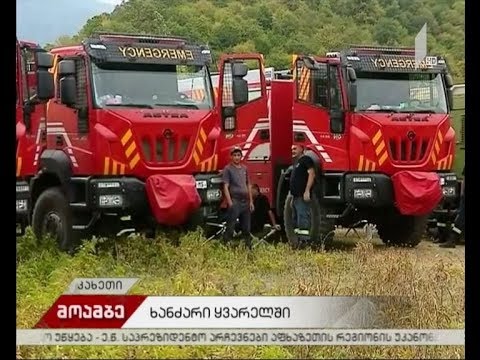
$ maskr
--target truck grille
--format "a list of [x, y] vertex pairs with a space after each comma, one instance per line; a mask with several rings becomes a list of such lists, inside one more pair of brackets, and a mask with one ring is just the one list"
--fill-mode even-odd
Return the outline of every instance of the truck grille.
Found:
[[158, 135], [156, 136], [151, 135], [142, 137], [142, 150], [145, 161], [150, 164], [167, 163], [182, 163], [185, 159], [190, 139], [189, 136], [174, 135], [170, 136]]
[[407, 138], [399, 137], [392, 137], [389, 141], [389, 145], [390, 155], [393, 162], [399, 163], [410, 164], [422, 162], [424, 161], [427, 155], [427, 149], [429, 148], [430, 140], [429, 138], [416, 137], [415, 139], [411, 140]]

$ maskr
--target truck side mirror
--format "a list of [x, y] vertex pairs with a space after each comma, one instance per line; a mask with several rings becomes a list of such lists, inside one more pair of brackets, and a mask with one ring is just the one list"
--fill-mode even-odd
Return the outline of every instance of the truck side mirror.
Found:
[[54, 97], [55, 92], [54, 89], [54, 83], [53, 74], [48, 71], [53, 65], [53, 55], [49, 53], [45, 52], [36, 52], [35, 55], [36, 59], [35, 63], [36, 67], [36, 83], [37, 87], [36, 92], [34, 98], [30, 100], [34, 103], [44, 102], [49, 100]]
[[73, 106], [76, 102], [76, 89], [75, 68], [75, 62], [72, 60], [63, 60], [59, 62], [59, 66], [58, 73], [61, 78], [59, 84], [60, 82], [60, 95], [61, 103], [69, 106]]
[[343, 134], [345, 130], [345, 112], [342, 110], [331, 110], [330, 113], [330, 132], [334, 134]]
[[68, 76], [70, 75], [74, 75], [75, 73], [75, 64], [74, 60], [63, 60], [59, 62], [58, 67], [58, 73], [60, 77]]
[[348, 93], [350, 109], [353, 110], [357, 107], [357, 84], [353, 83], [350, 83], [349, 86], [349, 95]]
[[445, 80], [447, 88], [452, 88], [453, 86], [454, 85], [452, 76], [450, 74], [446, 74], [445, 76]]
[[355, 70], [351, 67], [348, 67], [347, 70], [347, 75], [349, 82], [354, 83], [356, 80], [357, 79]]
[[233, 63], [232, 70], [232, 74], [233, 78], [242, 78], [246, 76], [248, 72], [248, 67], [246, 64], [239, 62], [235, 63]]
[[76, 101], [76, 81], [74, 77], [70, 75], [70, 76], [63, 77], [60, 81], [60, 95], [61, 103], [67, 105], [67, 106], [71, 106], [75, 105]]
[[451, 111], [454, 107], [454, 100], [453, 89], [451, 88], [447, 88], [447, 100], [449, 104], [448, 104]]
[[445, 82], [447, 90], [447, 100], [449, 104], [449, 108], [452, 109], [454, 108], [454, 104], [453, 87], [453, 79], [451, 75], [450, 74], [446, 74], [445, 77]]
[[36, 62], [37, 64], [37, 68], [44, 68], [48, 69], [52, 67], [53, 65], [53, 55], [49, 53], [45, 52], [39, 52], [35, 55], [37, 56]]
[[54, 88], [54, 81], [53, 74], [49, 72], [46, 68], [39, 68], [36, 73], [37, 79], [37, 91], [36, 96], [39, 101], [47, 101], [54, 97], [55, 93]]
[[248, 67], [245, 63], [241, 62], [236, 62], [232, 64], [232, 75], [233, 79], [232, 83], [233, 101], [236, 107], [237, 106], [244, 104], [248, 102], [248, 82], [243, 78], [247, 75], [248, 71]]
[[233, 101], [236, 106], [238, 106], [244, 104], [248, 102], [248, 85], [247, 81], [241, 78], [233, 78]]

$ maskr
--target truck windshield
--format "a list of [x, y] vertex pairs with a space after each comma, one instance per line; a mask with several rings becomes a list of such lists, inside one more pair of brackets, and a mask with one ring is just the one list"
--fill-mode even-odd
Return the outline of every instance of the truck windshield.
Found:
[[447, 113], [448, 109], [444, 86], [441, 74], [433, 74], [425, 73], [421, 74], [403, 73], [376, 73], [357, 72], [357, 102], [359, 111], [380, 111], [440, 113]]
[[213, 105], [211, 84], [208, 70], [206, 66], [199, 67], [179, 65], [149, 65], [127, 64], [115, 64], [97, 65], [92, 63], [92, 72], [95, 104], [99, 107], [127, 107], [152, 108], [164, 106], [173, 107], [182, 107], [194, 109], [211, 109]]

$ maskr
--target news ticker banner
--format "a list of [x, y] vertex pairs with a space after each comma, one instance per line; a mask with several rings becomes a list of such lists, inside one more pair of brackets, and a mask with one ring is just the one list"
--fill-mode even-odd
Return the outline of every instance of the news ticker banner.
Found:
[[448, 343], [463, 344], [463, 330], [391, 330], [382, 317], [384, 307], [392, 298], [363, 297], [253, 296], [163, 296], [127, 295], [128, 291], [136, 284], [138, 278], [77, 278], [44, 314], [33, 329], [17, 329], [18, 345], [37, 344], [125, 344], [179, 344], [232, 344], [243, 338], [248, 344], [252, 338], [254, 344], [275, 344], [280, 342], [287, 344], [350, 344], [354, 336], [358, 345], [373, 341], [377, 344], [400, 344], [435, 345]]
[[279, 346], [298, 345], [333, 346], [343, 345], [354, 346], [363, 346], [367, 345], [378, 346], [426, 346], [431, 345], [464, 346], [464, 330], [416, 329], [407, 330], [403, 329], [288, 329], [122, 329], [118, 330], [106, 329], [17, 329], [17, 345], [231, 345], [275, 345]]

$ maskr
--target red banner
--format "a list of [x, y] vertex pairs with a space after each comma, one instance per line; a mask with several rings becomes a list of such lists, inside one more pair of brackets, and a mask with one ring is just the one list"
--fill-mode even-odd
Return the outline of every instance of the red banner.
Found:
[[44, 315], [34, 328], [102, 328], [119, 329], [135, 311], [143, 303], [147, 296], [141, 295], [61, 295], [53, 305]]

